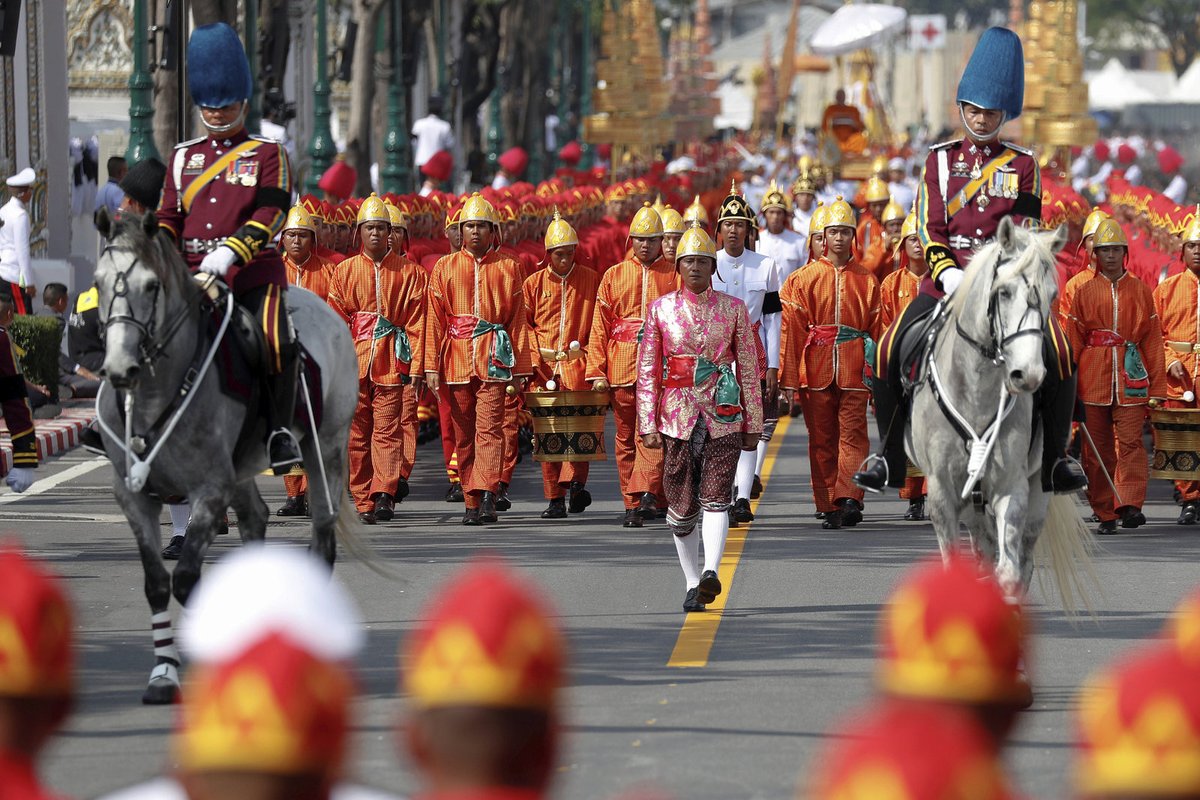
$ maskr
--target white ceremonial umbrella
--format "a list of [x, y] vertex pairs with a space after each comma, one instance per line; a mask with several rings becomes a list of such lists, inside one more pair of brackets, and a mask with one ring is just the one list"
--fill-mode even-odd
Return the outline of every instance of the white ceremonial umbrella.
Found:
[[903, 8], [883, 4], [865, 3], [843, 5], [827, 18], [813, 34], [810, 40], [811, 50], [818, 55], [835, 56], [874, 46], [882, 42], [890, 35], [900, 30], [908, 15]]

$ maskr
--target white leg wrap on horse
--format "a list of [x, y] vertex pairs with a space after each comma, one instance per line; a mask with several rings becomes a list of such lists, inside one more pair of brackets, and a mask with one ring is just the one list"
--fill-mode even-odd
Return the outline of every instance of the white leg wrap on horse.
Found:
[[152, 615], [152, 631], [154, 642], [154, 653], [156, 658], [168, 658], [179, 664], [179, 655], [174, 640], [171, 617], [169, 612], [159, 612]]
[[698, 565], [699, 557], [699, 543], [700, 537], [693, 532], [685, 536], [672, 536], [676, 546], [678, 557], [684, 574], [687, 590], [696, 587], [700, 581], [700, 573]]
[[[729, 529], [729, 516], [727, 512], [704, 511], [702, 522], [702, 533], [704, 544], [704, 570], [718, 571], [723, 553]], [[743, 452], [742, 456], [754, 454]]]
[[173, 664], [169, 663], [162, 663], [155, 666], [150, 675], [149, 683], [153, 684], [155, 681], [164, 679], [177, 686], [180, 684], [177, 667]]
[[187, 502], [178, 504], [169, 504], [168, 508], [171, 519], [173, 536], [185, 536], [187, 527], [190, 518], [191, 508]]
[[736, 499], [749, 499], [752, 491], [756, 462], [756, 454], [752, 451], [740, 451], [736, 476]]

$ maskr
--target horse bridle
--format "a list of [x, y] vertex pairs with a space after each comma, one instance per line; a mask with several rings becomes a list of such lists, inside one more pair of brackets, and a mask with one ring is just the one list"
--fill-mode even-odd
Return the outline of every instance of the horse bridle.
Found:
[[[121, 324], [130, 325], [140, 332], [138, 347], [140, 365], [144, 365], [152, 371], [154, 364], [163, 353], [167, 345], [187, 320], [187, 314], [181, 314], [166, 324], [163, 337], [156, 337], [158, 301], [163, 289], [161, 280], [155, 285], [148, 322], [134, 317], [128, 298], [129, 291], [128, 282], [130, 273], [140, 264], [140, 259], [132, 248], [107, 245], [101, 253], [101, 258], [112, 252], [122, 252], [135, 253], [135, 257], [125, 270], [117, 272], [113, 285], [113, 293], [104, 315], [100, 320], [101, 336], [108, 325]], [[125, 299], [126, 313], [114, 313], [114, 308], [118, 299]]]
[[[958, 335], [984, 357], [998, 364], [1005, 363], [1004, 349], [1013, 341], [1023, 336], [1032, 335], [1045, 338], [1045, 322], [1041, 309], [1040, 289], [1036, 286], [1031, 284], [1028, 276], [1020, 276], [1027, 289], [1027, 306], [1014, 332], [1005, 335], [1003, 321], [996, 313], [999, 291], [993, 287], [987, 309], [987, 317], [990, 323], [991, 339], [986, 343], [977, 342], [961, 325], [961, 315], [954, 321]], [[1000, 268], [1005, 262], [999, 260], [993, 271], [993, 285]], [[1025, 322], [1032, 312], [1035, 317], [1034, 326], [1025, 326]]]

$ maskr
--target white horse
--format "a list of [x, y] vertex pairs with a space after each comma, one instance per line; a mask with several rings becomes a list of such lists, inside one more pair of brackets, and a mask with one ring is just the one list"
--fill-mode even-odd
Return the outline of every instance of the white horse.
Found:
[[[219, 355], [212, 339], [234, 335], [234, 300], [227, 293], [216, 306], [227, 314], [216, 338], [208, 333], [211, 310], [172, 243], [159, 233], [156, 218], [150, 213], [112, 223], [102, 213], [99, 227], [109, 241], [99, 259], [95, 276], [106, 349], [97, 411], [107, 453], [115, 468], [114, 493], [136, 536], [145, 575], [145, 593], [151, 609], [156, 663], [142, 701], [153, 705], [177, 700], [179, 656], [174, 644], [169, 605], [172, 594], [183, 605], [199, 579], [204, 556], [228, 507], [235, 509], [242, 541], [262, 541], [269, 513], [253, 480], [267, 465], [263, 423], [258, 417], [255, 401], [248, 405], [223, 393], [214, 360]], [[346, 458], [349, 426], [357, 400], [357, 365], [348, 329], [324, 301], [306, 291], [290, 288], [286, 296], [299, 343], [319, 367], [321, 388], [313, 403], [297, 403], [303, 423], [294, 426], [311, 482], [312, 550], [332, 566], [336, 553], [336, 537], [356, 548], [354, 511], [345, 501]], [[192, 508], [187, 538], [172, 579], [161, 558], [160, 511], [163, 497], [186, 496]], [[320, 410], [320, 424], [315, 424], [315, 406]]]
[[963, 281], [944, 308], [945, 319], [925, 360], [923, 376], [913, 392], [911, 422], [906, 439], [906, 452], [928, 479], [928, 509], [944, 559], [957, 549], [960, 521], [967, 525], [973, 546], [980, 559], [992, 565], [999, 583], [1013, 600], [1027, 592], [1033, 572], [1035, 546], [1044, 530], [1046, 551], [1065, 607], [1072, 610], [1076, 594], [1087, 600], [1074, 570], [1081, 565], [1089, 567], [1090, 537], [1072, 497], [1046, 494], [1041, 488], [1041, 428], [1034, 428], [1034, 392], [1040, 387], [1048, 369], [1043, 359], [1043, 338], [1058, 286], [1053, 254], [1065, 244], [1065, 232], [1033, 232], [1002, 219], [995, 241], [982, 247], [973, 257]]

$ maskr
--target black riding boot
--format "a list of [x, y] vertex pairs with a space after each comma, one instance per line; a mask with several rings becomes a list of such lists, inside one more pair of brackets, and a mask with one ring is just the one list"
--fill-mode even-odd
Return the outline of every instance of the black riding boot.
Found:
[[300, 463], [302, 458], [298, 442], [290, 429], [294, 417], [299, 365], [299, 360], [295, 344], [281, 347], [282, 369], [278, 374], [268, 376], [266, 383], [267, 396], [266, 400], [268, 437], [267, 443], [270, 466], [275, 475], [285, 475], [294, 464]]
[[1042, 489], [1046, 492], [1067, 493], [1086, 488], [1087, 479], [1078, 463], [1067, 457], [1067, 447], [1069, 442], [1075, 403], [1077, 377], [1074, 373], [1066, 378], [1060, 378], [1052, 353], [1047, 353], [1047, 375], [1036, 399], [1043, 427]]
[[872, 492], [881, 492], [885, 485], [894, 488], [903, 488], [906, 474], [907, 462], [903, 437], [908, 414], [906, 402], [900, 397], [900, 393], [886, 381], [873, 377], [870, 383], [875, 405], [875, 412], [880, 435], [882, 458], [876, 455], [871, 458], [869, 465], [860, 472], [855, 473], [852, 479], [859, 487]]

